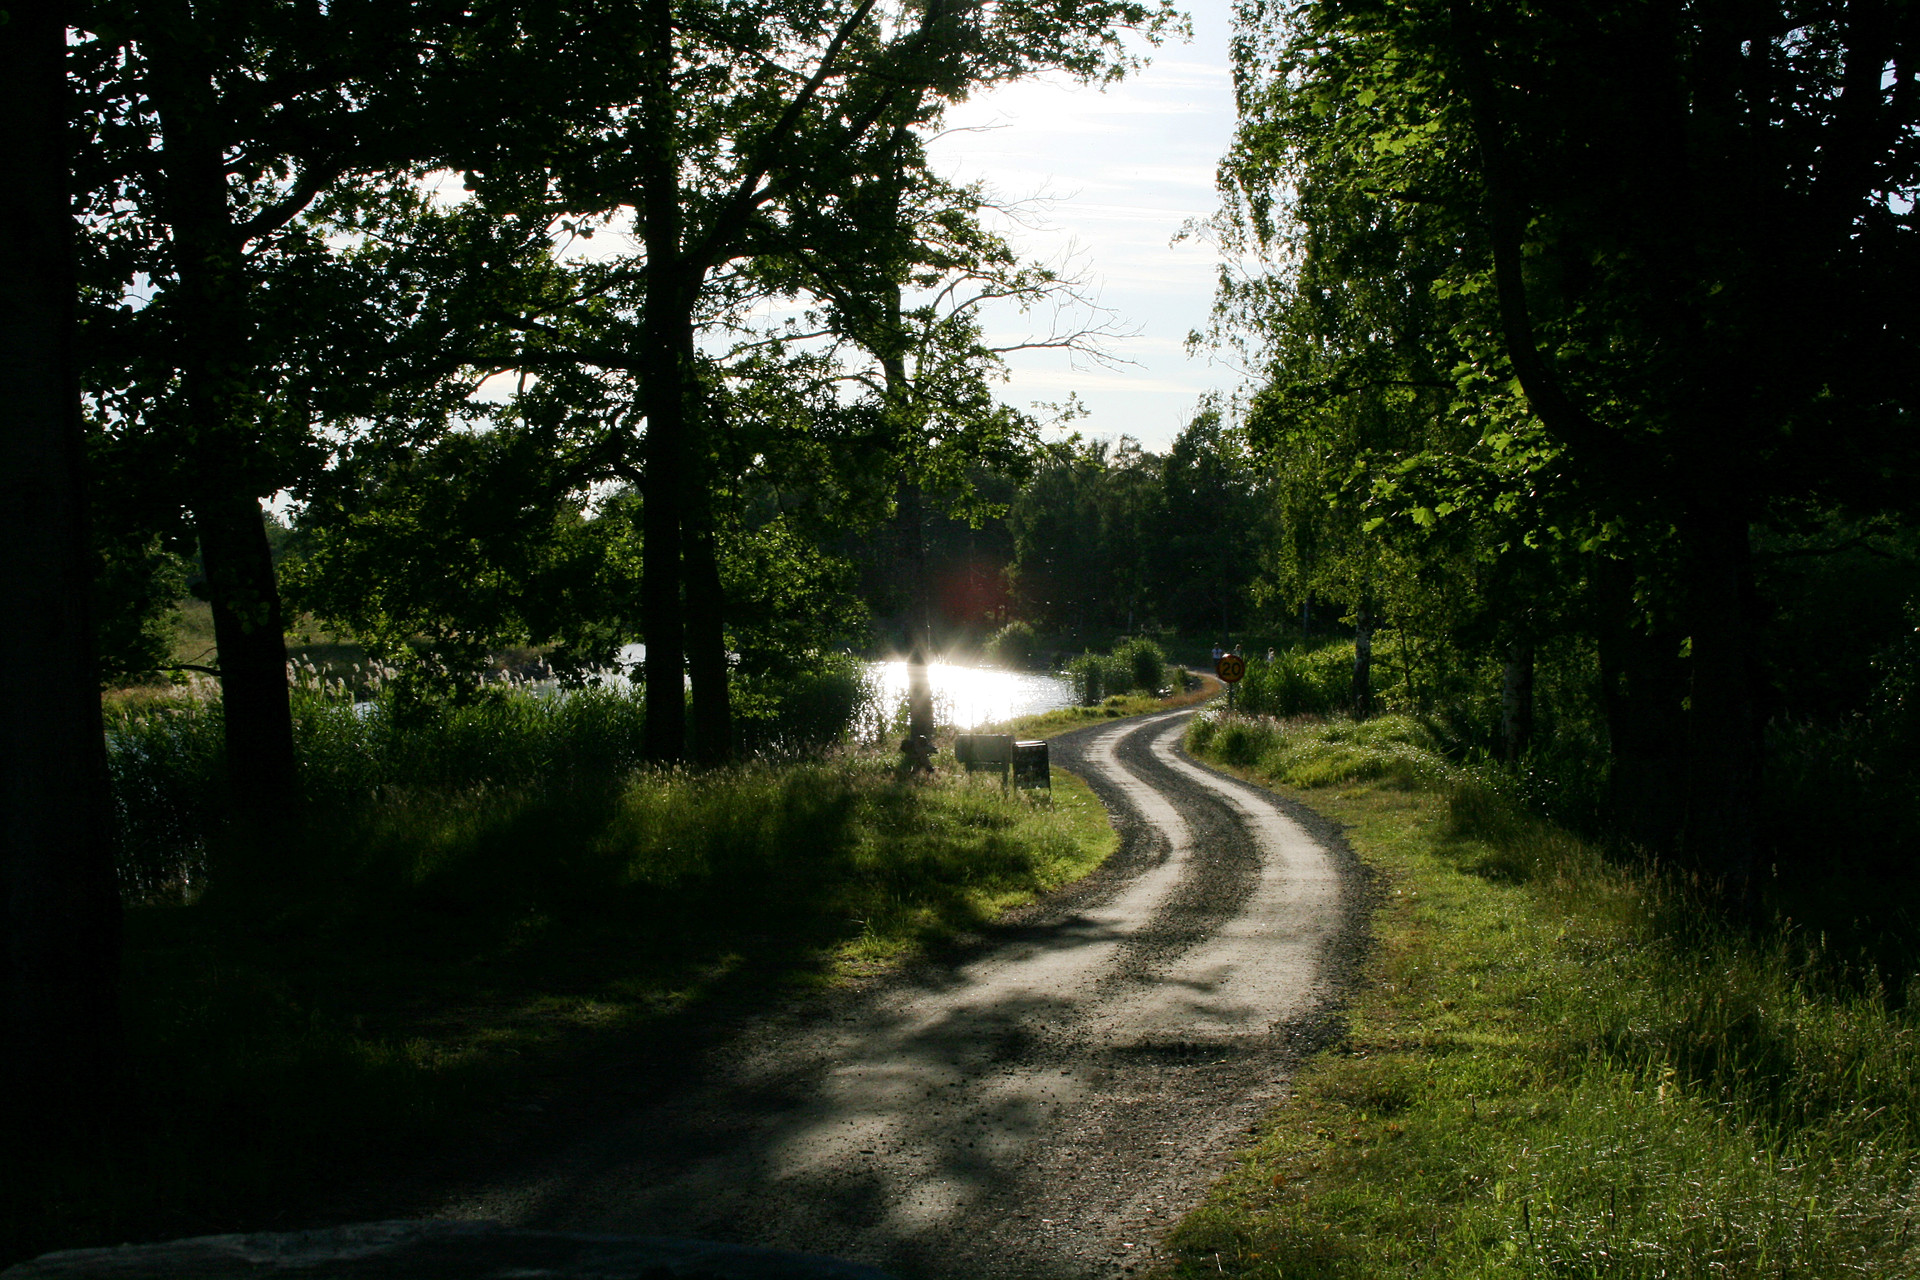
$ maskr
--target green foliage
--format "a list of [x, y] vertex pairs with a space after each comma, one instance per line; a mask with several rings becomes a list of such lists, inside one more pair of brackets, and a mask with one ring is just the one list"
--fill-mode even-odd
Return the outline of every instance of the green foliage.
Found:
[[1272, 659], [1249, 655], [1246, 674], [1235, 690], [1236, 707], [1246, 715], [1284, 717], [1307, 715], [1325, 716], [1351, 708], [1354, 647], [1351, 642], [1332, 642], [1313, 647], [1292, 647], [1274, 652]]
[[[1588, 827], [1610, 803], [1627, 839], [1722, 861], [1737, 879], [1753, 855], [1803, 856], [1777, 825], [1752, 820], [1758, 724], [1771, 715], [1819, 721], [1827, 733], [1867, 711], [1867, 659], [1899, 630], [1891, 609], [1914, 593], [1903, 480], [1915, 469], [1912, 371], [1888, 375], [1886, 341], [1911, 325], [1890, 282], [1912, 276], [1916, 241], [1891, 213], [1920, 182], [1915, 155], [1890, 141], [1917, 118], [1883, 73], [1908, 55], [1905, 41], [1831, 3], [1772, 15], [1733, 45], [1702, 10], [1659, 24], [1631, 5], [1491, 9], [1322, 1], [1244, 9], [1236, 47], [1241, 128], [1222, 168], [1227, 246], [1275, 269], [1224, 276], [1216, 331], [1263, 371], [1246, 416], [1248, 437], [1273, 470], [1281, 526], [1260, 591], [1268, 608], [1334, 604], [1346, 621], [1399, 633], [1407, 704], [1436, 716], [1462, 754], [1503, 751], [1501, 667], [1523, 671], [1540, 654], [1555, 699], [1530, 759], [1510, 761], [1558, 811]], [[1760, 202], [1736, 232], [1703, 208], [1734, 187]], [[1763, 141], [1734, 155], [1698, 139], [1750, 135]], [[1675, 71], [1663, 90], [1643, 78], [1650, 59]], [[1766, 104], [1733, 86], [1767, 80]], [[1595, 752], [1614, 756], [1611, 779], [1599, 779]], [[1913, 795], [1917, 778], [1905, 769], [1893, 790]]]
[[823, 669], [823, 663], [838, 670], [846, 665], [841, 659], [823, 659], [821, 655], [863, 643], [868, 635], [868, 609], [856, 594], [851, 564], [821, 548], [793, 518], [781, 515], [760, 524], [728, 529], [720, 539], [720, 578], [728, 601], [727, 638], [742, 673], [781, 679]]
[[[307, 818], [320, 832], [398, 797], [463, 795], [482, 808], [493, 792], [547, 798], [613, 785], [641, 763], [645, 710], [635, 693], [594, 685], [558, 695], [493, 684], [457, 697], [439, 696], [410, 683], [386, 685], [374, 701], [355, 703], [343, 682], [308, 682], [294, 692], [294, 730]], [[224, 875], [224, 755], [220, 702], [183, 698], [109, 710], [107, 736], [123, 894], [131, 901], [172, 901], [196, 897]], [[739, 730], [745, 746], [763, 754], [815, 750], [840, 740], [868, 709], [873, 693], [855, 661], [837, 656], [782, 674], [743, 677]]]
[[1076, 701], [1082, 705], [1091, 706], [1100, 702], [1110, 693], [1122, 693], [1131, 676], [1127, 666], [1110, 655], [1103, 655], [1087, 652], [1069, 660], [1065, 668], [1066, 674], [1073, 684]]
[[1038, 656], [1038, 638], [1033, 625], [1023, 621], [1015, 621], [1007, 624], [987, 640], [984, 648], [986, 659], [995, 665], [1015, 669], [1025, 669], [1033, 666]]
[[803, 655], [789, 656], [782, 673], [741, 673], [735, 680], [736, 731], [742, 751], [756, 755], [815, 752], [845, 738], [850, 730], [876, 713], [879, 691], [858, 660], [847, 654], [813, 655], [810, 663], [802, 660]]
[[134, 710], [111, 705], [104, 715], [117, 862], [123, 899], [132, 902], [175, 899], [204, 887], [210, 838], [218, 831], [224, 810], [224, 744], [217, 705], [184, 698], [171, 704]]
[[1246, 618], [1252, 588], [1272, 536], [1266, 500], [1271, 483], [1254, 464], [1241, 432], [1226, 428], [1217, 409], [1203, 406], [1163, 456], [1145, 452], [1129, 438], [1115, 446], [1076, 437], [1039, 451], [1035, 472], [1012, 505], [1008, 517], [1017, 557], [1010, 573], [1023, 608], [1035, 619], [1061, 629], [1132, 628], [1153, 619], [1194, 630], [1212, 630]]
[[1125, 690], [1116, 689], [1115, 692], [1135, 690], [1150, 694], [1156, 694], [1170, 687], [1167, 659], [1159, 644], [1144, 638], [1136, 637], [1125, 640], [1113, 646], [1112, 657], [1125, 666], [1127, 683]]
[[1066, 673], [1074, 687], [1076, 700], [1083, 705], [1092, 706], [1111, 696], [1137, 691], [1150, 695], [1157, 694], [1168, 687], [1168, 671], [1164, 653], [1154, 642], [1140, 638], [1123, 640], [1108, 654], [1085, 653], [1067, 662]]
[[560, 645], [552, 660], [563, 666], [606, 665], [620, 642], [636, 631], [642, 561], [635, 502], [625, 494], [613, 495], [591, 515], [549, 438], [510, 424], [481, 434], [455, 433], [417, 452], [367, 449], [337, 468], [327, 489], [302, 511], [293, 555], [280, 569], [288, 602], [361, 641], [373, 656], [443, 685], [470, 684], [484, 668], [487, 651], [514, 645]]
[[159, 538], [103, 529], [97, 515], [93, 526], [97, 554], [92, 603], [98, 664], [102, 680], [108, 683], [149, 675], [172, 664], [171, 640], [180, 601], [186, 596], [190, 566], [184, 557], [167, 550]]

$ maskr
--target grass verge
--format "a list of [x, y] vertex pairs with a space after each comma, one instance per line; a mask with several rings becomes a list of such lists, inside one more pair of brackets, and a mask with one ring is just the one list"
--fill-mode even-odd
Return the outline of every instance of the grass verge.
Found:
[[1527, 817], [1492, 777], [1452, 769], [1413, 722], [1393, 716], [1369, 723], [1200, 720], [1190, 735], [1195, 753], [1297, 797], [1340, 824], [1375, 876], [1371, 952], [1343, 1040], [1301, 1066], [1292, 1101], [1275, 1112], [1236, 1169], [1168, 1239], [1175, 1261], [1158, 1275], [1293, 1277], [1815, 1277], [1920, 1274], [1915, 1195], [1920, 1176], [1920, 1022], [1903, 992], [1891, 992], [1783, 921], [1764, 931], [1721, 924], [1675, 879], [1615, 865], [1563, 832]]
[[1101, 805], [1079, 780], [1057, 771], [1051, 800], [954, 775], [903, 782], [883, 758], [850, 756], [705, 774], [647, 771], [581, 788], [386, 788], [372, 802], [273, 849], [214, 848], [207, 891], [193, 904], [129, 911], [125, 1003], [132, 1068], [116, 1110], [127, 1118], [97, 1144], [4, 1163], [0, 1265], [49, 1249], [302, 1223], [299, 1206], [523, 1114], [612, 1052], [669, 1042], [675, 1014], [779, 991], [844, 982], [966, 934], [1006, 909], [1091, 872], [1118, 843]]
[[1224, 687], [1212, 676], [1195, 674], [1197, 682], [1193, 688], [1163, 697], [1137, 693], [1111, 695], [1095, 706], [1070, 706], [981, 727], [979, 731], [1007, 733], [1023, 739], [1046, 739], [1084, 727], [1125, 717], [1178, 709], [1199, 704], [1212, 697]]

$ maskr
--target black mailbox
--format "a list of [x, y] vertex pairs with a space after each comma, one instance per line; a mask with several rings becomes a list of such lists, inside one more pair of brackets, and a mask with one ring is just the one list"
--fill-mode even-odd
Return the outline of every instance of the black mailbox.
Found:
[[1013, 749], [1012, 771], [1015, 785], [1021, 787], [1044, 787], [1050, 790], [1051, 784], [1048, 744], [1045, 740], [1017, 741]]

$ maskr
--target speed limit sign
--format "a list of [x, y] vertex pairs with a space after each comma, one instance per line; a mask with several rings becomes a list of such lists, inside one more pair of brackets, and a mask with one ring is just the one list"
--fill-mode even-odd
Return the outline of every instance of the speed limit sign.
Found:
[[1237, 654], [1229, 652], [1216, 659], [1215, 668], [1217, 677], [1229, 685], [1238, 683], [1244, 676], [1246, 671], [1246, 661]]

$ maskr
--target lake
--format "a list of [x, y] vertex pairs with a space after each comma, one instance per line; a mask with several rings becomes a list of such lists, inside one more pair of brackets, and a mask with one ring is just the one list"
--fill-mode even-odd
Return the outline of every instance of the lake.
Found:
[[[929, 682], [933, 691], [936, 723], [964, 728], [1075, 705], [1072, 681], [1058, 676], [991, 668], [966, 667], [936, 662], [928, 665]], [[908, 693], [908, 664], [903, 661], [866, 663], [870, 675], [880, 687], [881, 707], [890, 709], [903, 703]]]
[[[1072, 682], [1061, 676], [934, 662], [928, 668], [937, 724], [965, 728], [1074, 705]], [[871, 661], [863, 664], [878, 690], [881, 713], [888, 716], [905, 701], [909, 689], [906, 661]], [[645, 645], [631, 644], [620, 650], [619, 661], [628, 665], [644, 660]]]

